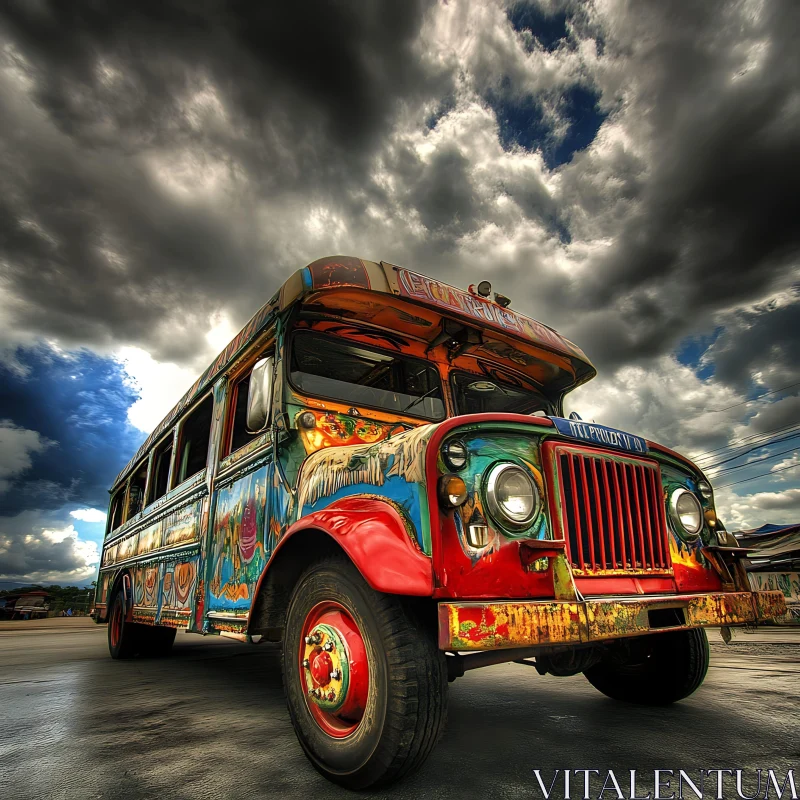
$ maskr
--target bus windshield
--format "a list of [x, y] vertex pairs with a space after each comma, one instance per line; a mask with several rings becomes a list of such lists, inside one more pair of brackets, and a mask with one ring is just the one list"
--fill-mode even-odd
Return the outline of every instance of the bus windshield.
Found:
[[341, 339], [310, 332], [297, 332], [292, 340], [290, 380], [296, 389], [306, 394], [366, 406], [377, 409], [435, 420], [445, 419], [445, 412], [441, 382], [436, 368], [422, 360], [370, 348]]
[[531, 414], [540, 411], [549, 415], [553, 413], [553, 406], [546, 397], [538, 392], [465, 372], [454, 372], [452, 376], [453, 393], [458, 414], [469, 414], [489, 412]]

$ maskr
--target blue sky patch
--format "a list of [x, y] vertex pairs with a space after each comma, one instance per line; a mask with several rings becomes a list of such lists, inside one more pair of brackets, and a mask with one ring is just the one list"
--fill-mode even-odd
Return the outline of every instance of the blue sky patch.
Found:
[[697, 336], [687, 337], [680, 342], [675, 352], [675, 356], [678, 362], [693, 369], [698, 378], [705, 380], [713, 376], [715, 371], [714, 363], [701, 364], [702, 356], [714, 343], [724, 331], [724, 327], [720, 326], [711, 332]]
[[87, 350], [70, 353], [57, 352], [43, 347], [17, 350], [15, 357], [29, 372], [23, 377], [0, 363], [0, 406], [3, 410], [3, 417], [56, 443], [32, 457], [32, 467], [14, 478], [16, 484], [2, 497], [2, 515], [10, 516], [27, 509], [45, 509], [93, 507], [105, 511], [108, 504], [107, 490], [116, 475], [146, 436], [127, 422], [127, 411], [139, 396], [126, 382], [126, 372], [115, 360], [99, 356]]
[[533, 2], [516, 2], [506, 10], [507, 16], [513, 28], [519, 32], [527, 31], [534, 37], [545, 50], [550, 51], [556, 49], [561, 41], [568, 36], [569, 31], [567, 25], [568, 17], [565, 11], [548, 12]]
[[517, 99], [510, 95], [508, 79], [504, 79], [498, 92], [490, 91], [485, 94], [486, 101], [495, 114], [498, 123], [500, 143], [506, 151], [517, 145], [529, 151], [541, 149], [547, 167], [552, 170], [571, 160], [574, 153], [587, 147], [591, 144], [607, 115], [598, 109], [599, 95], [596, 91], [579, 86], [573, 86], [564, 92], [559, 101], [560, 111], [570, 124], [564, 139], [559, 142], [554, 139], [552, 130], [543, 113], [541, 105], [533, 96]]

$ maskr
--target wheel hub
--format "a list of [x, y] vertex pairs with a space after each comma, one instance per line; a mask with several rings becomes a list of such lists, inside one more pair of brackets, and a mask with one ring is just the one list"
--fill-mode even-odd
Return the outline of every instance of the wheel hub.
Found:
[[350, 674], [348, 654], [344, 639], [339, 631], [327, 624], [316, 624], [304, 638], [303, 662], [305, 683], [309, 699], [318, 706], [328, 712], [335, 711], [342, 707], [347, 697]]
[[304, 624], [299, 651], [300, 678], [312, 716], [323, 731], [332, 737], [341, 738], [353, 732], [363, 719], [369, 692], [369, 670], [365, 643], [358, 626], [348, 610], [341, 604], [331, 601], [319, 604], [310, 611]]

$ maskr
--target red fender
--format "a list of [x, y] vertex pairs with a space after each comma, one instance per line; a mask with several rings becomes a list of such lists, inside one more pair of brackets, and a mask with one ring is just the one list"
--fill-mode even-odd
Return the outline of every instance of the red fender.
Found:
[[421, 552], [398, 511], [389, 503], [371, 498], [348, 497], [340, 500], [325, 509], [307, 515], [289, 527], [273, 553], [273, 559], [282, 546], [299, 531], [313, 529], [324, 531], [339, 544], [359, 570], [366, 581], [375, 590], [387, 593], [420, 596], [431, 596], [433, 591], [433, 575], [431, 559]]

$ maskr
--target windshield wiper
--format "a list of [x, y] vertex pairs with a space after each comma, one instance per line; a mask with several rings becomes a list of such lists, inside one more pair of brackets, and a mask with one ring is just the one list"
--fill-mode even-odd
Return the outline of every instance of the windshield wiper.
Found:
[[397, 413], [404, 413], [416, 405], [423, 400], [429, 397], [438, 391], [440, 387], [435, 387], [424, 394], [420, 396], [415, 398]]

